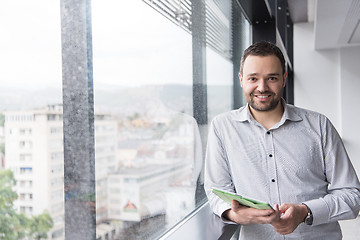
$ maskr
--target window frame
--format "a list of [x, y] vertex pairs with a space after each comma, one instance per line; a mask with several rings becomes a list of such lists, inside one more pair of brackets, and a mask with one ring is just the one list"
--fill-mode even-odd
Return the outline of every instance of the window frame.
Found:
[[[95, 154], [94, 123], [93, 68], [91, 13], [91, 0], [61, 0], [62, 73], [63, 89], [63, 120], [64, 142], [64, 185], [65, 207], [65, 239], [96, 239], [96, 213], [95, 206], [96, 202], [95, 179]], [[198, 123], [202, 137], [202, 145], [205, 150], [208, 118], [206, 75], [206, 34], [205, 5], [204, 1], [191, 0], [192, 6], [192, 12], [191, 21], [193, 26], [202, 31], [192, 31], [193, 61], [193, 115]], [[253, 27], [253, 41], [264, 40], [276, 41], [274, 37], [276, 33], [276, 26], [270, 12], [264, 15], [266, 19], [257, 19], [267, 8], [266, 0], [253, 1], [249, 0], [231, 0], [233, 11], [243, 12]], [[244, 104], [241, 94], [238, 76], [240, 59], [243, 46], [239, 44], [241, 31], [238, 25], [239, 19], [235, 13], [232, 13], [233, 22], [230, 28], [233, 33], [232, 55], [231, 59], [233, 63], [233, 108], [237, 108]], [[292, 27], [287, 38], [288, 46], [287, 52], [292, 52]], [[287, 99], [293, 99], [293, 86], [290, 78], [290, 89], [286, 89]], [[193, 216], [205, 207], [200, 199]], [[204, 194], [201, 182], [198, 186], [197, 194]], [[253, 8], [263, 12], [251, 12]], [[251, 6], [256, 4], [257, 8]], [[259, 4], [263, 7], [258, 8]], [[264, 26], [267, 30], [263, 31]]]

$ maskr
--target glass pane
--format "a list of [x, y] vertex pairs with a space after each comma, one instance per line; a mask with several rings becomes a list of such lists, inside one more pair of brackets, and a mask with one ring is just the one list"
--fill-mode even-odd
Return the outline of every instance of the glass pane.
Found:
[[97, 238], [103, 238], [114, 233], [117, 239], [153, 239], [162, 234], [185, 216], [195, 209], [195, 190], [197, 178], [201, 169], [202, 155], [198, 127], [192, 115], [192, 48], [191, 35], [157, 12], [143, 1], [128, 1], [102, 0], [92, 2], [94, 61], [95, 119], [95, 141], [97, 221]]
[[[243, 52], [247, 47], [251, 45], [252, 41], [251, 34], [251, 26], [247, 19], [246, 19], [244, 14], [241, 14], [240, 21], [240, 34], [241, 38], [240, 40], [241, 42], [239, 51]], [[240, 93], [242, 97], [242, 104], [244, 105], [246, 104], [246, 100], [243, 94], [242, 93], [242, 89], [240, 89]], [[240, 64], [240, 63], [241, 62], [237, 63]]]
[[207, 58], [207, 85], [208, 117], [208, 121], [211, 122], [212, 118], [217, 115], [224, 112], [232, 110], [233, 83], [233, 66], [231, 62], [213, 51], [211, 48], [207, 48], [206, 54]]
[[[1, 33], [0, 44], [0, 74], [1, 78], [0, 101], [0, 142], [1, 149], [0, 158], [0, 209], [8, 214], [1, 213], [2, 217], [0, 228], [0, 236], [6, 239], [21, 239], [26, 236], [30, 238], [41, 233], [47, 233], [49, 239], [64, 239], [63, 169], [63, 132], [62, 128], [61, 63], [60, 14], [60, 6], [58, 1], [38, 0], [0, 1], [0, 29]], [[36, 228], [36, 232], [30, 236], [29, 232], [31, 226]], [[34, 219], [43, 220], [39, 225]]]

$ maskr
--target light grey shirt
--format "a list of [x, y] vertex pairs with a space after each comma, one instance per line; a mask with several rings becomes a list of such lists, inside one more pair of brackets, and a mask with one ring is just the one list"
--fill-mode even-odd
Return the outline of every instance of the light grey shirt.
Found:
[[283, 101], [285, 111], [279, 123], [267, 130], [253, 118], [247, 106], [219, 115], [213, 119], [209, 131], [205, 168], [205, 188], [211, 208], [219, 216], [231, 207], [211, 192], [211, 188], [214, 187], [273, 204], [291, 203], [296, 204], [305, 203], [311, 210], [313, 214], [313, 225], [309, 226], [303, 223], [292, 233], [284, 236], [279, 234], [268, 224], [257, 224], [241, 226], [240, 239], [254, 240], [273, 239], [327, 239], [341, 239], [342, 236], [338, 220], [355, 218], [358, 214], [360, 207], [360, 184], [340, 137], [333, 125], [324, 115], [287, 104]]

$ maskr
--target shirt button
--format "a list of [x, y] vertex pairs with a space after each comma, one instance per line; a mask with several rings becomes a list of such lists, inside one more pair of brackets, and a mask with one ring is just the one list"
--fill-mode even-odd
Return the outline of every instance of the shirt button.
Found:
[[270, 154], [269, 153], [269, 157], [272, 157], [274, 155]]
[[267, 131], [268, 136], [270, 133], [270, 131]]
[[270, 180], [273, 182], [275, 182], [275, 179]]

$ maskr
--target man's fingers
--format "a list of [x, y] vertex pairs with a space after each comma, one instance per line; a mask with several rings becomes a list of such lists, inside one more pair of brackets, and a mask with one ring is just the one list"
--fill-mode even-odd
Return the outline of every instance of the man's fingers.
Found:
[[257, 209], [244, 206], [238, 203], [237, 201], [233, 200], [231, 205], [231, 209], [230, 213], [231, 213], [235, 220], [235, 222], [246, 225], [247, 224], [271, 224], [274, 222], [280, 221], [281, 211], [280, 213], [279, 206], [275, 204], [274, 209]]
[[273, 211], [270, 215], [262, 216], [258, 216], [257, 219], [259, 223], [264, 224], [272, 224], [280, 221], [280, 219], [281, 213], [278, 211]]
[[235, 211], [236, 210], [240, 207], [240, 205], [237, 201], [233, 200], [232, 200], [231, 204], [231, 208]]
[[293, 219], [294, 217], [294, 213], [295, 209], [292, 207], [290, 208], [288, 208], [281, 217], [281, 219]]
[[280, 234], [285, 235], [290, 233], [294, 231], [294, 228], [289, 225], [284, 220], [281, 220], [277, 222], [273, 222], [272, 224], [276, 232], [278, 232]]
[[238, 201], [232, 200], [232, 202], [231, 207], [233, 211], [237, 212], [242, 211], [244, 215], [245, 214], [254, 217], [258, 217], [267, 216], [271, 215], [274, 211], [275, 210], [269, 209], [265, 209], [267, 210], [260, 209], [250, 208], [242, 205], [237, 202]]
[[283, 213], [284, 213], [293, 205], [289, 204], [282, 204], [279, 208], [279, 210]]

